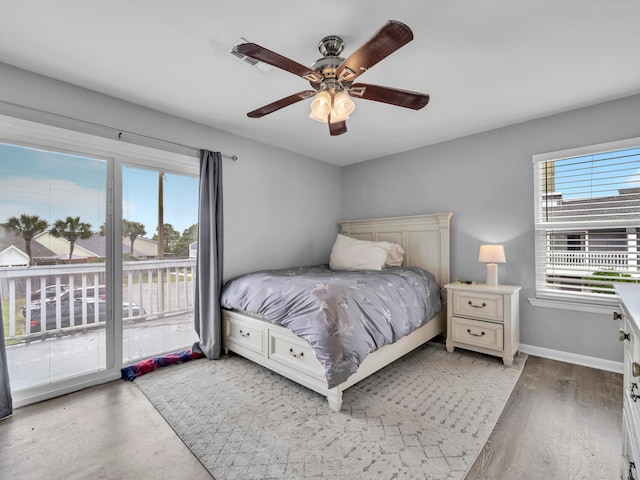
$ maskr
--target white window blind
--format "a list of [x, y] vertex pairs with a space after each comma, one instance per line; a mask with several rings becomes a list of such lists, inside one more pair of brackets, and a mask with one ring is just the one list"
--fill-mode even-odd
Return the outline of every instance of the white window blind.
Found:
[[615, 300], [613, 282], [640, 282], [640, 252], [639, 243], [640, 223], [640, 138], [626, 141], [534, 156], [535, 203], [536, 293], [537, 298], [589, 303], [611, 303]]

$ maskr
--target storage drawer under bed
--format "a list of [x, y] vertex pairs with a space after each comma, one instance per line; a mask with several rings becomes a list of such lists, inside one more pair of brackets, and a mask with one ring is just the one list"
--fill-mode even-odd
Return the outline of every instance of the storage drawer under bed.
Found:
[[326, 379], [324, 370], [308, 343], [302, 339], [294, 338], [287, 330], [275, 328], [269, 328], [268, 337], [268, 357], [272, 360], [323, 381]]
[[238, 319], [234, 317], [233, 313], [227, 311], [226, 318], [226, 341], [251, 350], [261, 355], [265, 355], [265, 344], [266, 326], [259, 323], [253, 324], [244, 319]]

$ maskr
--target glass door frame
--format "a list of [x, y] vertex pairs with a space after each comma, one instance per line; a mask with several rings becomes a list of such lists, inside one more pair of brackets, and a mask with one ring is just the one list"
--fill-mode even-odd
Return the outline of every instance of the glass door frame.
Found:
[[115, 239], [122, 239], [122, 165], [149, 167], [183, 174], [199, 175], [199, 158], [181, 153], [125, 142], [105, 136], [112, 133], [106, 129], [104, 136], [94, 135], [8, 116], [0, 114], [0, 141], [7, 143], [107, 160], [106, 211], [106, 229], [113, 234], [106, 236], [106, 255], [107, 317], [113, 321], [106, 321], [106, 336], [105, 369], [83, 374], [57, 381], [12, 392], [14, 408], [45, 400], [121, 378], [123, 350], [123, 338], [122, 309], [114, 307], [122, 304], [122, 242]]

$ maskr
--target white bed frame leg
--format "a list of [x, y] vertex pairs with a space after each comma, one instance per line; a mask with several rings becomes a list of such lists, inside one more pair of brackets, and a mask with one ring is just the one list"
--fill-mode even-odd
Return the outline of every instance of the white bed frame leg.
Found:
[[328, 392], [327, 397], [330, 409], [337, 412], [341, 411], [342, 397], [342, 391], [340, 391], [335, 387]]

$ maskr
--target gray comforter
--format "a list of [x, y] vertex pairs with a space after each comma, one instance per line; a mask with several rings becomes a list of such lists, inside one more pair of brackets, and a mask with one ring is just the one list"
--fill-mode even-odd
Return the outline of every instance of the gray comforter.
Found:
[[344, 381], [357, 370], [367, 354], [408, 334], [424, 324], [438, 313], [442, 306], [440, 291], [432, 274], [418, 267], [395, 267], [380, 271], [332, 271], [326, 265], [278, 270], [267, 270], [241, 276], [227, 282], [223, 288], [221, 299], [222, 307], [257, 315], [274, 323], [283, 325], [308, 342], [325, 370], [328, 387], [332, 388]]

